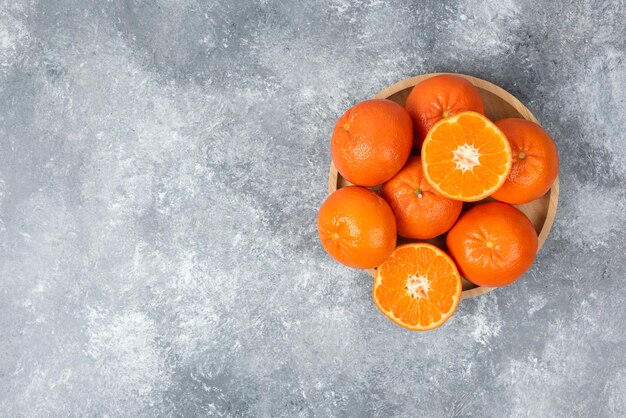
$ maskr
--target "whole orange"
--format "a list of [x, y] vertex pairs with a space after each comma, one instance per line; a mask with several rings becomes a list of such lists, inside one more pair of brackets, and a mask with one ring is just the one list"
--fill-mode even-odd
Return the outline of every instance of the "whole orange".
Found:
[[462, 275], [468, 280], [480, 286], [498, 287], [508, 285], [522, 276], [532, 266], [538, 247], [538, 241], [536, 231], [527, 217], [517, 209], [507, 204], [499, 202], [488, 202], [476, 206], [464, 213], [448, 233], [446, 242], [448, 251], [456, 263]]
[[414, 86], [405, 103], [405, 107], [408, 111], [413, 121], [414, 129], [414, 149], [421, 150], [422, 143], [431, 127], [438, 121], [465, 111], [472, 111], [485, 114], [484, 104], [477, 89], [470, 82], [463, 78], [455, 75], [442, 74], [422, 81]]
[[523, 119], [510, 118], [498, 121], [496, 124], [506, 136], [510, 144], [512, 153], [512, 169], [507, 179], [500, 189], [491, 195], [494, 199], [512, 204], [520, 204], [529, 202], [538, 198], [545, 194], [550, 188], [557, 176], [559, 167], [559, 160], [556, 145], [549, 135], [539, 124]]
[[404, 237], [416, 239], [429, 239], [442, 234], [449, 230], [457, 219], [462, 209], [462, 202], [444, 197], [437, 192], [426, 180], [424, 176], [420, 157], [410, 157], [407, 163], [392, 179], [385, 183], [382, 189], [382, 196], [390, 205], [396, 218], [398, 234]]
[[351, 108], [337, 121], [333, 134], [331, 144], [332, 159], [339, 173], [353, 184], [364, 186], [373, 186], [384, 183], [399, 171], [405, 163], [411, 151], [413, 134], [413, 128], [410, 116], [404, 108], [398, 104], [389, 100], [377, 99], [362, 101]]
[[396, 230], [396, 222], [392, 211], [388, 204], [377, 194], [363, 187], [349, 186], [336, 191], [329, 196], [320, 208], [317, 221], [319, 235], [323, 246], [330, 255], [338, 261], [348, 266], [356, 268], [374, 268], [381, 264], [391, 253], [395, 249], [397, 235]]

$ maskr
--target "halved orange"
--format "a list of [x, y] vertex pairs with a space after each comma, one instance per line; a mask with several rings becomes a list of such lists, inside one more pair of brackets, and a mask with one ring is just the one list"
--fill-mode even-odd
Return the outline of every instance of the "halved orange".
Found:
[[424, 331], [433, 329], [441, 325], [452, 316], [458, 305], [461, 296], [462, 286], [461, 279], [456, 266], [451, 258], [439, 248], [427, 243], [413, 243], [398, 246], [388, 259], [378, 267], [372, 293], [374, 302], [380, 311], [398, 325], [408, 329]]
[[511, 148], [505, 135], [496, 125], [483, 115], [475, 112], [463, 112], [454, 116], [441, 120], [430, 129], [422, 145], [421, 158], [426, 179], [439, 193], [449, 198], [468, 202], [484, 199], [499, 189], [505, 182], [510, 172], [512, 164]]

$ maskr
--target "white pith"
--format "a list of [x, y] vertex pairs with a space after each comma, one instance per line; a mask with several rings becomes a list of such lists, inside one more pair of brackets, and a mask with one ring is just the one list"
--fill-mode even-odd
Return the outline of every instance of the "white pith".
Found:
[[414, 298], [426, 298], [427, 294], [430, 289], [430, 282], [426, 277], [422, 276], [410, 275], [407, 280], [405, 287], [406, 290], [409, 295]]
[[456, 169], [462, 170], [463, 172], [468, 171], [473, 171], [473, 167], [480, 164], [479, 160], [480, 154], [476, 148], [472, 145], [466, 143], [458, 146], [456, 150], [452, 151], [454, 156], [453, 161], [456, 165]]

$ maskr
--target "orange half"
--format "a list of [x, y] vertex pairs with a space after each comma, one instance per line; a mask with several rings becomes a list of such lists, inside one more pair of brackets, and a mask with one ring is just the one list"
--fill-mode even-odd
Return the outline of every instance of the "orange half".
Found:
[[441, 194], [452, 199], [471, 202], [484, 199], [499, 189], [505, 182], [511, 170], [512, 162], [511, 148], [505, 135], [496, 125], [483, 115], [475, 112], [463, 112], [454, 116], [441, 120], [430, 129], [422, 146], [421, 157], [426, 180]]
[[440, 249], [430, 244], [422, 243], [413, 243], [399, 246], [394, 251], [389, 258], [378, 267], [372, 293], [374, 302], [380, 311], [398, 325], [411, 330], [425, 331], [433, 329], [441, 325], [452, 316], [458, 305], [462, 290], [462, 282], [456, 266], [451, 258]]

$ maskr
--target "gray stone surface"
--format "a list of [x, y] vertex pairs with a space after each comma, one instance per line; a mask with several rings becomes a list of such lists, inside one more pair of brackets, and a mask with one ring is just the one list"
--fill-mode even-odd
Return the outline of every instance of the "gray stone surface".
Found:
[[[480, 416], [624, 416], [626, 412], [626, 311], [624, 307], [626, 219], [625, 2], [514, 1], [422, 2], [268, 0], [260, 1], [0, 1], [0, 416]], [[415, 334], [393, 325], [372, 306], [370, 276], [335, 263], [320, 247], [314, 219], [325, 194], [331, 132], [335, 121], [347, 107], [408, 76], [433, 71], [461, 72], [482, 77], [504, 87], [527, 104], [558, 143], [561, 160], [561, 200], [554, 229], [531, 271], [516, 284], [461, 304], [455, 317], [437, 331]]]

